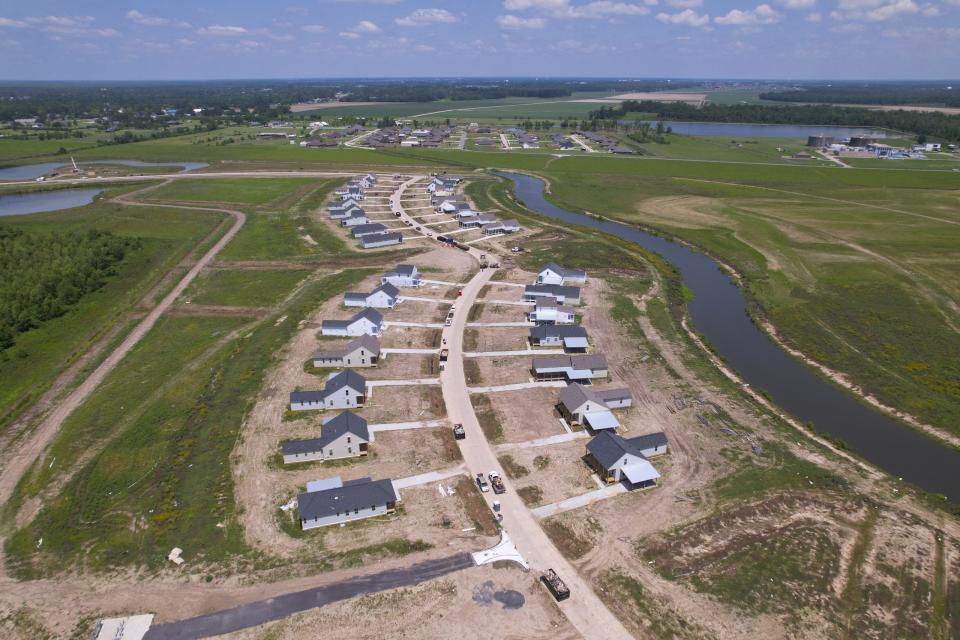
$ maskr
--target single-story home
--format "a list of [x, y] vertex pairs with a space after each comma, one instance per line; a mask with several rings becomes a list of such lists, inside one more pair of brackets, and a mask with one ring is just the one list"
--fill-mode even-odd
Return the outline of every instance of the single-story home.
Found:
[[576, 287], [548, 284], [525, 285], [523, 296], [523, 300], [530, 302], [535, 302], [539, 298], [547, 297], [552, 298], [559, 304], [565, 304], [576, 305], [580, 303], [580, 288]]
[[344, 482], [338, 477], [322, 481], [308, 483], [307, 492], [297, 495], [298, 513], [302, 529], [307, 530], [372, 517], [382, 516], [394, 512], [399, 498], [391, 480], [387, 479], [375, 481], [367, 477]]
[[609, 375], [608, 366], [605, 356], [601, 354], [578, 354], [574, 355], [539, 357], [533, 358], [532, 373], [537, 381], [564, 380], [571, 382], [585, 382], [589, 384], [592, 380], [606, 379]]
[[381, 349], [379, 342], [375, 337], [363, 335], [350, 342], [344, 347], [339, 349], [319, 350], [313, 354], [313, 366], [317, 368], [365, 367], [373, 367], [377, 366]]
[[384, 273], [381, 280], [384, 283], [389, 283], [396, 287], [417, 287], [421, 286], [421, 277], [416, 266], [409, 264], [400, 264], [392, 271]]
[[610, 409], [628, 407], [632, 405], [632, 395], [629, 389], [613, 389], [597, 391], [579, 384], [575, 383], [569, 385], [561, 391], [557, 408], [566, 421], [571, 425], [577, 425], [581, 424], [595, 431], [614, 430], [621, 426]]
[[325, 336], [343, 336], [378, 335], [382, 334], [383, 318], [379, 312], [371, 308], [366, 308], [347, 320], [323, 320], [321, 327], [321, 334]]
[[480, 225], [482, 230], [485, 235], [503, 235], [518, 232], [520, 228], [519, 222], [514, 219], [509, 220], [498, 220], [494, 222]]
[[539, 325], [552, 325], [550, 324], [569, 325], [575, 323], [575, 311], [573, 307], [560, 305], [544, 300], [538, 300], [533, 310], [527, 314], [528, 321], [533, 322]]
[[367, 235], [360, 238], [361, 248], [366, 249], [395, 245], [403, 243], [403, 237], [401, 233], [395, 232], [371, 235]]
[[327, 380], [323, 390], [313, 391], [296, 391], [290, 393], [290, 411], [296, 411], [340, 409], [350, 409], [362, 407], [365, 401], [366, 379], [351, 369], [347, 369], [338, 373], [332, 374]]
[[387, 232], [387, 228], [383, 224], [377, 223], [370, 223], [353, 226], [351, 229], [352, 238], [360, 238], [364, 236], [382, 234]]
[[320, 438], [286, 441], [281, 444], [281, 448], [284, 464], [367, 456], [370, 438], [367, 421], [351, 412], [346, 411], [322, 423]]
[[533, 347], [562, 346], [567, 353], [585, 353], [589, 347], [587, 330], [583, 326], [573, 325], [541, 325], [530, 328], [529, 343]]
[[384, 283], [369, 293], [348, 292], [344, 294], [344, 305], [350, 307], [361, 307], [382, 308], [389, 309], [394, 307], [399, 296], [399, 289], [388, 283]]
[[[660, 475], [648, 460], [641, 447], [651, 448], [650, 443], [656, 444], [656, 448], [666, 450], [666, 436], [662, 433], [652, 434], [638, 438], [626, 439], [609, 431], [602, 431], [586, 445], [587, 454], [586, 459], [590, 467], [594, 469], [605, 483], [612, 484], [623, 481], [630, 489], [655, 486]], [[646, 439], [651, 442], [646, 443], [640, 439]]]
[[[459, 221], [459, 226], [463, 228], [476, 227], [485, 224], [495, 223], [498, 220], [494, 214], [481, 214], [477, 215], [466, 215], [462, 216], [458, 215]], [[471, 211], [470, 213], [476, 213]]]
[[585, 284], [586, 280], [586, 272], [582, 270], [564, 268], [552, 262], [541, 269], [538, 273], [536, 284], [541, 284], [564, 285], [572, 283], [577, 284]]

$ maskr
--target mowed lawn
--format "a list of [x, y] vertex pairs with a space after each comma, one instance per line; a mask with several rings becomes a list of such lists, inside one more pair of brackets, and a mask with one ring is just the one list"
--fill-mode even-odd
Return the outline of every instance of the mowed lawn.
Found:
[[277, 303], [311, 272], [305, 269], [277, 270], [239, 270], [217, 269], [205, 271], [194, 281], [184, 294], [184, 298], [193, 304], [256, 307], [266, 307]]
[[5, 429], [13, 419], [40, 397], [59, 374], [72, 364], [99, 338], [116, 325], [127, 323], [127, 315], [149, 290], [184, 257], [207, 237], [224, 218], [221, 213], [188, 211], [164, 208], [122, 207], [102, 200], [87, 207], [66, 211], [0, 218], [0, 224], [15, 226], [28, 232], [45, 233], [75, 229], [96, 229], [139, 240], [139, 247], [129, 251], [114, 275], [107, 279], [105, 286], [85, 296], [63, 316], [47, 321], [40, 327], [19, 335], [14, 346], [0, 355], [0, 430]]
[[152, 200], [192, 201], [201, 202], [219, 202], [261, 205], [290, 195], [298, 190], [308, 186], [316, 180], [308, 178], [226, 178], [224, 179], [184, 179], [176, 180], [150, 193], [148, 197]]

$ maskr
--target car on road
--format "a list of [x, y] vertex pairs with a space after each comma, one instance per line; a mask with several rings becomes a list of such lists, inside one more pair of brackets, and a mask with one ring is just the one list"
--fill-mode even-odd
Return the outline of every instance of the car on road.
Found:
[[453, 426], [453, 430], [454, 436], [456, 440], [461, 440], [466, 438], [466, 434], [463, 425], [458, 423]]
[[502, 479], [500, 475], [495, 471], [491, 471], [487, 474], [494, 493], [499, 495], [505, 493], [506, 489]]
[[490, 488], [487, 482], [482, 473], [478, 473], [476, 476], [476, 483], [480, 491], [484, 493], [489, 492]]
[[561, 601], [570, 597], [570, 590], [562, 580], [558, 576], [553, 569], [548, 569], [540, 578], [557, 601]]
[[459, 290], [457, 295], [459, 296], [457, 297], [461, 297], [463, 295], [463, 291], [461, 290]]

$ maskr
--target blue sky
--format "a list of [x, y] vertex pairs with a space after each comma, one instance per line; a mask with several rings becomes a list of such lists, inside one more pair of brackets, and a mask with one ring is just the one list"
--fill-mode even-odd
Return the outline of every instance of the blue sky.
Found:
[[127, 79], [131, 80], [237, 78], [379, 76], [565, 76], [877, 79], [914, 78], [954, 78], [960, 75], [960, 0], [689, 0], [306, 0], [288, 3], [244, 0], [170, 1], [165, 3], [32, 1], [0, 3], [0, 79]]

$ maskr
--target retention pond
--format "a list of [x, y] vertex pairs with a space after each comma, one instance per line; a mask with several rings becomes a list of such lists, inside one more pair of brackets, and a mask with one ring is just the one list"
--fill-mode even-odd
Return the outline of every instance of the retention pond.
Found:
[[891, 474], [928, 491], [945, 495], [954, 502], [960, 502], [960, 452], [939, 443], [874, 409], [820, 377], [812, 370], [788, 354], [755, 325], [747, 314], [746, 299], [730, 276], [711, 258], [690, 248], [621, 223], [598, 220], [586, 215], [565, 210], [548, 201], [544, 195], [544, 184], [541, 179], [520, 174], [497, 172], [514, 183], [517, 198], [534, 211], [553, 219], [594, 229], [631, 241], [660, 255], [678, 269], [686, 286], [693, 291], [694, 297], [688, 305], [691, 322], [725, 360], [749, 384], [766, 392], [775, 403], [804, 423], [811, 422], [820, 431], [842, 440], [859, 456]]

